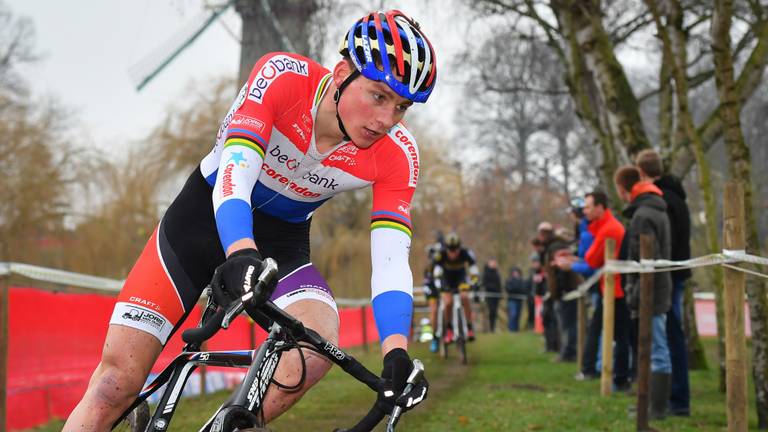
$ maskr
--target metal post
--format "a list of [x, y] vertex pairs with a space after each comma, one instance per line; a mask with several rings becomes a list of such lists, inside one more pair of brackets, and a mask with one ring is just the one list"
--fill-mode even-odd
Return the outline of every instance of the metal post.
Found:
[[6, 277], [0, 277], [0, 431], [6, 430], [7, 419], [6, 414], [7, 392], [7, 369], [8, 347], [8, 329], [9, 321], [8, 317], [9, 305], [9, 289]]
[[584, 345], [586, 337], [586, 305], [584, 296], [580, 296], [577, 301], [578, 314], [577, 335], [577, 371], [583, 371], [583, 359]]
[[[738, 432], [747, 431], [747, 355], [744, 328], [745, 321], [744, 309], [745, 276], [743, 272], [725, 267], [724, 272], [724, 291], [726, 379], [726, 394], [728, 430]], [[726, 184], [724, 199], [724, 218], [723, 241], [724, 248], [728, 250], [742, 250], [746, 249], [743, 188], [740, 183], [732, 181]]]
[[[612, 391], [613, 361], [614, 323], [615, 319], [615, 282], [614, 275], [610, 273], [605, 273], [603, 277], [604, 281], [603, 304], [603, 319], [602, 358], [601, 381], [601, 395], [605, 396], [609, 396]], [[616, 242], [612, 239], [607, 239], [605, 247], [605, 261], [611, 260], [615, 259]]]
[[[639, 302], [638, 359], [638, 377], [636, 431], [649, 431], [649, 397], [650, 363], [652, 336], [651, 323], [653, 315], [654, 289], [654, 273], [642, 273], [640, 277]], [[652, 236], [647, 234], [640, 234], [640, 259], [652, 259], [654, 246]]]
[[361, 311], [361, 318], [362, 340], [363, 348], [366, 353], [369, 350], [367, 336], [367, 316], [366, 312], [367, 308], [366, 305], [362, 305], [360, 309]]

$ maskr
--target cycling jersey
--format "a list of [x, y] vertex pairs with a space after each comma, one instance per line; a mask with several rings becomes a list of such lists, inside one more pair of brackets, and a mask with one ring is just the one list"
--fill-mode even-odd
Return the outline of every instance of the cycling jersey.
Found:
[[[476, 282], [479, 274], [474, 253], [470, 250], [466, 248], [460, 248], [457, 255], [454, 259], [450, 259], [447, 248], [443, 248], [434, 255], [435, 268], [434, 269], [434, 275], [436, 280], [443, 280], [447, 286], [443, 286], [440, 288], [455, 291], [460, 285], [465, 284], [468, 286], [469, 281]], [[467, 270], [469, 270], [469, 279], [468, 277]]]
[[408, 335], [412, 311], [412, 276], [408, 261], [411, 238], [410, 204], [416, 185], [419, 171], [418, 150], [413, 137], [402, 124], [395, 125], [388, 134], [364, 150], [345, 140], [321, 154], [315, 141], [314, 128], [318, 107], [331, 81], [331, 72], [308, 58], [288, 53], [271, 53], [258, 61], [221, 124], [213, 148], [200, 163], [199, 171], [212, 189], [212, 205], [219, 239], [224, 251], [235, 241], [245, 238], [254, 239], [254, 214], [261, 213], [287, 223], [300, 224], [307, 222], [320, 205], [338, 193], [371, 186], [374, 193], [371, 217], [372, 285], [372, 303], [381, 340], [392, 334]]

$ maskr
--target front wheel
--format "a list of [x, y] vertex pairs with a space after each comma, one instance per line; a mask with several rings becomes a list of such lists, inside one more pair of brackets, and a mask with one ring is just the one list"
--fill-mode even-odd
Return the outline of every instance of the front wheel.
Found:
[[460, 360], [462, 365], [467, 365], [467, 356], [466, 347], [467, 335], [465, 334], [464, 315], [463, 310], [459, 309], [457, 325], [457, 336], [456, 340], [457, 350], [459, 354]]
[[113, 428], [113, 431], [130, 432], [144, 432], [146, 431], [150, 421], [150, 413], [149, 406], [146, 400], [145, 400], [135, 408], [120, 422]]

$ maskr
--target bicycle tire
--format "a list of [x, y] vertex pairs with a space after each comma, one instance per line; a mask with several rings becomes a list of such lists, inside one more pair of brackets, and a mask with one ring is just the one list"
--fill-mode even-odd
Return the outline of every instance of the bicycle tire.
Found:
[[135, 408], [116, 426], [112, 429], [113, 431], [128, 432], [145, 432], [147, 429], [151, 418], [149, 406], [146, 400], [145, 400]]
[[457, 350], [459, 354], [460, 361], [462, 365], [466, 365], [468, 362], [466, 348], [466, 336], [464, 333], [464, 323], [463, 310], [460, 310], [459, 313], [457, 329], [458, 333], [458, 337], [456, 339]]
[[439, 344], [439, 353], [442, 359], [447, 359], [448, 357], [448, 343], [446, 343], [443, 336], [442, 335]]

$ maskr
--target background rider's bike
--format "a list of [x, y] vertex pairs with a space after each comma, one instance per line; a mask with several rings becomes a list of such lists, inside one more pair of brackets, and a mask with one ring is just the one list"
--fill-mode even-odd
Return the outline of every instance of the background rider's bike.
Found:
[[452, 294], [451, 323], [449, 323], [453, 336], [452, 340], [446, 341], [443, 330], [447, 328], [444, 324], [444, 317], [445, 304], [440, 297], [437, 316], [438, 324], [436, 330], [436, 337], [439, 337], [439, 348], [440, 354], [444, 359], [448, 359], [448, 348], [451, 343], [455, 343], [461, 363], [467, 365], [467, 357], [466, 346], [468, 330], [464, 310], [458, 290]]
[[[262, 316], [256, 322], [271, 322], [266, 340], [255, 350], [200, 352], [201, 343], [213, 336], [219, 329], [228, 327], [232, 320], [244, 311], [244, 302], [250, 299], [249, 293], [223, 308], [217, 308], [208, 286], [208, 303], [197, 328], [187, 330], [181, 335], [186, 344], [181, 354], [148, 385], [144, 388], [135, 401], [113, 426], [113, 430], [123, 430], [135, 432], [168, 430], [184, 386], [191, 373], [200, 365], [218, 366], [248, 369], [241, 384], [200, 430], [204, 432], [257, 431], [264, 430], [262, 404], [269, 385], [273, 383], [285, 389], [298, 388], [304, 384], [306, 370], [302, 370], [298, 384], [284, 385], [273, 380], [274, 372], [283, 353], [294, 348], [310, 349], [324, 356], [375, 392], [379, 391], [383, 382], [382, 378], [368, 370], [354, 358], [268, 301], [257, 309]], [[397, 405], [392, 413], [384, 413], [375, 403], [368, 413], [355, 426], [343, 432], [370, 431], [388, 414], [387, 431], [393, 431], [402, 412]], [[274, 260], [267, 258], [265, 268], [259, 277], [257, 287], [252, 291], [267, 290], [275, 285], [268, 283], [278, 271]], [[420, 380], [424, 370], [421, 361], [413, 359], [413, 370], [408, 379], [404, 395]], [[152, 416], [146, 399], [166, 383], [168, 384], [163, 392]]]

